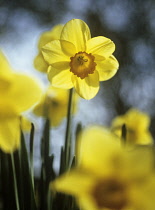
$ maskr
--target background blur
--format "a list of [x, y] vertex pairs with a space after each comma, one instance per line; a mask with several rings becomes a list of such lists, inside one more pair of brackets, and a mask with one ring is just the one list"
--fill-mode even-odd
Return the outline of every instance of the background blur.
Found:
[[[75, 123], [81, 121], [83, 125], [94, 124], [94, 123], [106, 125], [110, 125], [112, 119], [117, 115], [123, 114], [131, 107], [136, 107], [143, 111], [147, 112], [151, 117], [151, 132], [155, 138], [155, 46], [155, 0], [149, 0], [146, 1], [136, 0], [86, 0], [0, 0], [0, 47], [4, 52], [13, 68], [35, 76], [44, 82], [46, 80], [43, 74], [34, 69], [33, 65], [33, 61], [37, 53], [37, 45], [38, 39], [41, 33], [52, 28], [55, 25], [61, 23], [63, 24], [73, 18], [79, 18], [85, 21], [89, 25], [92, 37], [101, 35], [112, 39], [116, 45], [116, 50], [114, 54], [120, 63], [120, 67], [118, 73], [113, 78], [108, 81], [100, 83], [101, 88], [97, 96], [89, 101], [81, 100], [79, 104], [79, 111], [74, 119]], [[57, 133], [58, 129], [54, 129], [56, 139], [61, 139]], [[63, 124], [59, 129], [64, 129]]]

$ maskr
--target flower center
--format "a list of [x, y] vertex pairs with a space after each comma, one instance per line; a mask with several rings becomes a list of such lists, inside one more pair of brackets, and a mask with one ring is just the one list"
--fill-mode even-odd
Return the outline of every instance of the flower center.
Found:
[[95, 57], [90, 54], [92, 53], [88, 54], [85, 52], [79, 52], [75, 54], [75, 56], [70, 58], [71, 62], [70, 63], [70, 71], [75, 75], [76, 75], [82, 79], [83, 79], [89, 75], [87, 74], [93, 74], [95, 69], [96, 63], [94, 61]]
[[93, 190], [92, 194], [95, 200], [98, 207], [101, 208], [107, 208], [113, 210], [113, 209], [118, 210], [119, 210], [123, 209], [127, 202], [127, 199], [125, 191], [125, 186], [117, 180], [113, 179], [109, 179], [107, 180], [103, 180], [97, 183]]

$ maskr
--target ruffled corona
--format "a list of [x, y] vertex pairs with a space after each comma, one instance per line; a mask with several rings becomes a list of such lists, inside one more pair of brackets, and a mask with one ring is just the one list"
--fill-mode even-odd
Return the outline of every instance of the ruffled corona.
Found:
[[107, 178], [109, 179], [102, 180], [96, 183], [96, 184], [92, 192], [92, 195], [94, 199], [95, 200], [98, 207], [101, 208], [118, 209], [118, 210], [123, 209], [127, 202], [127, 198], [126, 193], [125, 184], [121, 183], [119, 180], [112, 178], [113, 179]]
[[75, 75], [76, 75], [82, 79], [83, 79], [89, 75], [87, 74], [93, 74], [95, 69], [96, 63], [94, 61], [95, 57], [91, 55], [91, 53], [89, 54], [85, 52], [79, 52], [74, 55], [76, 56], [69, 58], [71, 59], [70, 66], [71, 67], [70, 71]]

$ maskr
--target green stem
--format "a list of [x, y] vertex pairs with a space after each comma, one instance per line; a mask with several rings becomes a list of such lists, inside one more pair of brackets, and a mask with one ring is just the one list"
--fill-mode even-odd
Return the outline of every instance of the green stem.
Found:
[[14, 157], [12, 153], [11, 155], [11, 160], [12, 166], [13, 176], [14, 184], [15, 198], [17, 210], [20, 210], [19, 205], [19, 201], [18, 192], [17, 185], [16, 172], [15, 168]]
[[67, 119], [66, 129], [65, 140], [65, 152], [64, 150], [65, 154], [65, 169], [67, 169], [69, 165], [70, 151], [70, 137], [71, 131], [70, 133], [71, 124], [72, 108], [72, 103], [73, 93], [73, 89], [70, 89], [69, 96], [68, 104]]
[[124, 123], [122, 126], [122, 137], [121, 135], [122, 146], [125, 146], [126, 142], [126, 138], [127, 132], [126, 125]]
[[32, 123], [31, 125], [30, 140], [30, 170], [32, 182], [33, 190], [34, 188], [34, 175], [33, 160], [33, 156], [34, 142], [34, 126]]

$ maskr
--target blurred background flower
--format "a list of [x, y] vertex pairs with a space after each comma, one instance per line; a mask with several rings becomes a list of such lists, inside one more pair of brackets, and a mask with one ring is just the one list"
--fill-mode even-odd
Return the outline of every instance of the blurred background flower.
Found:
[[78, 165], [59, 177], [51, 183], [51, 189], [54, 190], [72, 195], [76, 197], [78, 203], [83, 210], [100, 210], [107, 209], [111, 210], [114, 209], [125, 210], [130, 209], [134, 210], [139, 209], [148, 209], [153, 210], [155, 206], [153, 195], [155, 191], [154, 184], [155, 186], [154, 165], [154, 161], [152, 149], [147, 147], [139, 147], [133, 149], [132, 152], [120, 146], [120, 143], [115, 135], [103, 127], [95, 126], [86, 129], [80, 134], [78, 140], [77, 155]]
[[149, 130], [150, 122], [150, 118], [147, 114], [136, 109], [133, 108], [129, 110], [123, 115], [117, 116], [117, 117], [113, 119], [111, 128], [114, 133], [121, 138], [122, 136], [122, 126], [125, 125], [126, 129], [126, 143], [130, 145], [137, 144], [141, 144], [145, 145], [154, 143], [153, 142], [153, 139]]
[[20, 117], [23, 112], [26, 111], [36, 104], [40, 100], [42, 92], [40, 84], [35, 79], [23, 74], [16, 73], [12, 71], [11, 66], [10, 66], [2, 52], [0, 52], [0, 65], [1, 63], [0, 70], [0, 99], [1, 97], [0, 104], [0, 147], [4, 152], [11, 153], [20, 147]]
[[[33, 111], [33, 113], [37, 116], [44, 117], [45, 119], [49, 119], [50, 121], [51, 126], [59, 126], [62, 122], [65, 117], [67, 117], [68, 100], [69, 96], [69, 91], [65, 89], [61, 89], [50, 86], [47, 89], [46, 93], [42, 96], [41, 100], [35, 107]], [[72, 114], [74, 114], [77, 110], [77, 105], [78, 95], [75, 93], [73, 97], [73, 102], [72, 107], [73, 105]]]

